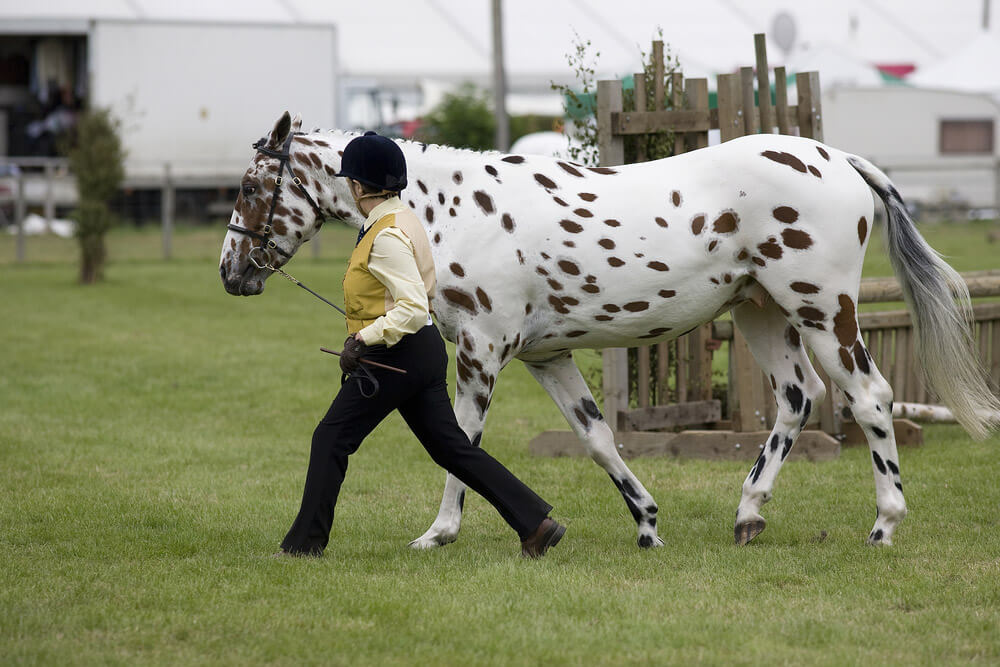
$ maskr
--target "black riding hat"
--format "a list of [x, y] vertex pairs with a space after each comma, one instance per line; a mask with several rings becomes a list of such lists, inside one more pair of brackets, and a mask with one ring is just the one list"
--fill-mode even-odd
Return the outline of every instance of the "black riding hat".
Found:
[[407, 184], [405, 159], [401, 150], [395, 142], [372, 131], [368, 131], [363, 136], [355, 138], [348, 143], [343, 152], [341, 170], [335, 176], [348, 177], [372, 187], [395, 192], [403, 190]]

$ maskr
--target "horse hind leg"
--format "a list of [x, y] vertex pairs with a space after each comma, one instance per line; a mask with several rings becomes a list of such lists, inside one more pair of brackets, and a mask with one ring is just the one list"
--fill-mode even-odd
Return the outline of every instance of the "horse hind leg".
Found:
[[784, 462], [806, 422], [813, 406], [821, 402], [825, 394], [825, 387], [813, 368], [803, 347], [797, 330], [791, 326], [773, 302], [769, 300], [762, 308], [750, 303], [741, 304], [733, 310], [734, 322], [743, 334], [757, 363], [770, 380], [778, 409], [775, 423], [755, 462], [743, 484], [741, 499], [737, 510], [734, 531], [735, 540], [738, 545], [746, 545], [764, 530], [766, 522], [760, 513], [762, 505], [771, 500], [774, 483]]
[[568, 353], [550, 360], [542, 361], [525, 361], [528, 370], [547, 392], [556, 404], [576, 434], [583, 442], [592, 459], [606, 471], [621, 494], [638, 527], [638, 546], [644, 548], [663, 546], [663, 542], [657, 534], [657, 518], [658, 508], [651, 495], [638, 480], [619, 455], [614, 440], [613, 432], [601, 414], [584, 379]]
[[827, 306], [837, 313], [831, 323], [833, 331], [810, 328], [803, 329], [803, 337], [829, 376], [842, 390], [849, 404], [855, 420], [862, 428], [870, 447], [876, 490], [877, 517], [866, 543], [873, 545], [890, 545], [894, 532], [907, 513], [900, 476], [899, 461], [892, 420], [893, 390], [878, 369], [860, 337], [856, 322], [854, 298], [847, 294], [839, 294], [836, 305], [828, 301]]

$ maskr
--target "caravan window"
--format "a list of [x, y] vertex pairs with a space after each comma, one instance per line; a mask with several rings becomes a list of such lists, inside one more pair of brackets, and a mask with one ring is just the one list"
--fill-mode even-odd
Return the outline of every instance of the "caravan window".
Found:
[[939, 145], [941, 154], [992, 154], [994, 150], [994, 119], [965, 119], [963, 120], [940, 120]]

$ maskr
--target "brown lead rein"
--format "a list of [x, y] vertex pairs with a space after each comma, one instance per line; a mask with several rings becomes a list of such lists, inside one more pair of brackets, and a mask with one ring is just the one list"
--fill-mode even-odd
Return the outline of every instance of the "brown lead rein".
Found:
[[[403, 374], [407, 374], [406, 370], [364, 358], [360, 358], [359, 361], [364, 364]], [[332, 350], [320, 346], [321, 351], [340, 357], [341, 354]]]

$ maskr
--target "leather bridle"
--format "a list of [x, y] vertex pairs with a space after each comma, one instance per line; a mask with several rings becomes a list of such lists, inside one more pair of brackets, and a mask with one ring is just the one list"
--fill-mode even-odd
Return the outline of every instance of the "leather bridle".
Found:
[[[266, 252], [272, 250], [287, 259], [291, 258], [292, 254], [278, 246], [271, 237], [273, 233], [272, 220], [279, 201], [284, 180], [283, 175], [286, 167], [294, 185], [314, 210], [320, 224], [326, 221], [326, 217], [314, 199], [305, 188], [300, 180], [294, 173], [289, 163], [291, 143], [295, 135], [304, 134], [300, 132], [290, 132], [284, 142], [280, 151], [274, 150], [266, 147], [266, 140], [262, 138], [251, 146], [260, 153], [279, 160], [279, 167], [269, 212], [266, 223], [261, 231], [256, 231], [230, 223], [226, 225], [228, 229], [261, 241], [261, 245], [252, 247], [248, 255], [251, 262], [260, 269], [268, 268]], [[264, 259], [261, 263], [254, 259], [253, 254], [255, 250], [260, 250], [264, 255]]]

